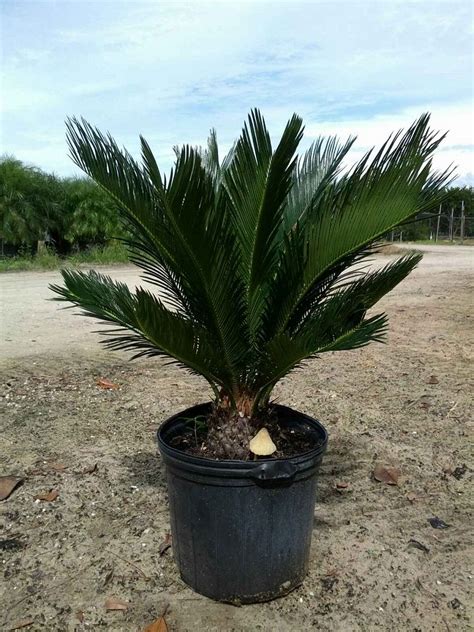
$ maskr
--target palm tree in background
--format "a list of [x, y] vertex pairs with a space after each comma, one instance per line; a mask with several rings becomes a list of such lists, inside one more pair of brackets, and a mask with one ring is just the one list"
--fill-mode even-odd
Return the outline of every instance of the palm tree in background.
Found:
[[57, 224], [59, 217], [59, 204], [61, 197], [61, 187], [58, 179], [53, 175], [46, 174], [36, 168], [25, 165], [20, 161], [12, 157], [4, 156], [0, 160], [0, 237], [7, 242], [17, 244], [23, 244], [30, 247], [43, 241], [51, 228]]

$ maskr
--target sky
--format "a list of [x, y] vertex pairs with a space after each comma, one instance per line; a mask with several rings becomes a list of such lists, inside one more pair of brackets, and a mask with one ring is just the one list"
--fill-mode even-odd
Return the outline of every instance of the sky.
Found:
[[171, 168], [174, 144], [203, 145], [211, 127], [215, 127], [222, 150], [230, 147], [251, 107], [261, 108], [275, 142], [293, 111], [303, 116], [306, 126], [303, 148], [320, 135], [358, 136], [349, 160], [357, 160], [369, 147], [381, 144], [390, 132], [406, 127], [423, 112], [432, 112], [432, 127], [449, 133], [434, 161], [438, 169], [457, 164], [458, 184], [474, 185], [474, 146], [472, 62], [473, 15], [468, 0], [382, 0], [282, 1], [274, 0], [169, 2], [129, 0], [0, 0], [1, 41], [0, 86], [0, 154], [8, 154], [63, 176], [79, 173], [67, 155], [64, 122], [67, 116], [82, 116], [101, 129], [110, 131], [117, 141], [139, 156], [138, 134], [146, 136], [163, 171]]

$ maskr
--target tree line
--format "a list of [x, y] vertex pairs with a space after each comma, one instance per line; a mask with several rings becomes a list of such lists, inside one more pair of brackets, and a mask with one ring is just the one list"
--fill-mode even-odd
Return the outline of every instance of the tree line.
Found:
[[[123, 236], [123, 229], [119, 221], [114, 201], [91, 180], [83, 177], [69, 177], [63, 178], [47, 173], [36, 167], [27, 165], [12, 156], [2, 156], [0, 160], [0, 232], [1, 252], [5, 255], [21, 252], [32, 254], [45, 244], [61, 255], [105, 244], [112, 239]], [[450, 212], [454, 210], [455, 229], [459, 226], [462, 205], [465, 213], [464, 232], [465, 237], [474, 237], [474, 193], [471, 187], [450, 187], [441, 209], [440, 236], [447, 236]], [[439, 208], [433, 208], [428, 214], [403, 228], [403, 240], [429, 239], [433, 237]]]
[[73, 177], [63, 178], [47, 173], [36, 167], [26, 165], [12, 156], [7, 156], [0, 159], [0, 237], [5, 254], [16, 254], [19, 250], [31, 254], [44, 244], [52, 248], [59, 254], [66, 254], [96, 245], [103, 245], [112, 238], [121, 236], [124, 232], [120, 225], [113, 200], [89, 178]]

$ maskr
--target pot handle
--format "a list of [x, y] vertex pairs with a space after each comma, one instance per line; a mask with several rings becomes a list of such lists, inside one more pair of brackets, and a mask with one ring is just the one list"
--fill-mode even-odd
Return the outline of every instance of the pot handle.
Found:
[[266, 462], [254, 468], [249, 473], [249, 477], [259, 482], [265, 482], [269, 483], [274, 482], [288, 482], [294, 479], [298, 469], [293, 463], [288, 462], [269, 461], [271, 462]]

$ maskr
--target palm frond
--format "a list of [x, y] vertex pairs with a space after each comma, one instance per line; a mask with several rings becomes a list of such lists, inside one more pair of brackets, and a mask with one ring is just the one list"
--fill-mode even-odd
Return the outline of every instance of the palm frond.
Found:
[[[394, 134], [372, 158], [370, 152], [347, 174], [325, 188], [323, 193], [311, 207], [305, 210], [300, 224], [288, 234], [286, 246], [281, 255], [280, 270], [268, 291], [282, 297], [284, 293], [281, 286], [289, 286], [281, 271], [293, 269], [292, 284], [272, 317], [280, 323], [280, 327], [283, 331], [296, 312], [303, 311], [315, 288], [333, 267], [352, 265], [354, 259], [395, 226], [415, 215], [427, 204], [427, 200], [437, 196], [442, 182], [450, 175], [445, 173], [435, 180], [429, 178], [432, 154], [443, 137], [432, 132], [428, 127], [429, 117], [425, 114], [404, 134]], [[268, 304], [272, 310], [275, 302], [270, 299]]]
[[235, 386], [243, 359], [248, 352], [245, 320], [242, 316], [244, 291], [240, 280], [236, 273], [236, 246], [222, 213], [215, 212], [216, 196], [212, 181], [203, 166], [199, 153], [191, 147], [183, 147], [167, 182], [162, 177], [149, 145], [142, 139], [143, 170], [128, 153], [121, 150], [110, 136], [105, 136], [84, 121], [80, 122], [75, 119], [69, 122], [68, 137], [73, 157], [78, 164], [117, 199], [134, 237], [128, 241], [132, 258], [145, 272], [146, 278], [162, 289], [169, 303], [189, 319], [208, 329], [226, 361]]
[[342, 163], [357, 138], [352, 137], [342, 144], [336, 136], [317, 138], [303, 156], [299, 159], [297, 168], [293, 173], [294, 182], [288, 197], [288, 203], [285, 211], [284, 226], [288, 232], [297, 222], [301, 222], [305, 212], [316, 204], [318, 196], [322, 195], [326, 187], [337, 178], [342, 167]]
[[295, 114], [287, 124], [279, 144], [273, 153], [269, 135], [260, 112], [256, 109], [251, 114], [234, 151], [233, 158], [224, 175], [224, 185], [228, 193], [241, 250], [241, 269], [247, 288], [248, 317], [251, 334], [255, 337], [265, 299], [265, 284], [268, 278], [268, 270], [273, 269], [278, 257], [278, 242], [277, 238], [283, 219], [283, 213], [293, 181], [292, 176], [296, 163], [295, 153], [303, 132], [302, 120]]
[[116, 350], [139, 350], [139, 355], [165, 355], [193, 372], [203, 375], [210, 383], [223, 384], [230, 376], [226, 376], [222, 361], [208, 332], [167, 309], [158, 297], [143, 289], [139, 289], [133, 294], [125, 283], [114, 281], [108, 276], [93, 271], [85, 272], [66, 269], [62, 271], [64, 286], [51, 285], [50, 289], [58, 295], [57, 301], [67, 301], [80, 308], [84, 315], [104, 322], [118, 325], [118, 328], [103, 331], [105, 345]]
[[343, 170], [343, 163], [355, 139], [341, 143], [334, 137], [317, 139], [299, 160], [296, 153], [304, 129], [300, 117], [293, 115], [274, 150], [262, 113], [252, 110], [239, 138], [221, 161], [215, 131], [211, 130], [206, 148], [175, 147], [175, 165], [168, 176], [162, 175], [147, 140], [141, 138], [141, 164], [109, 136], [82, 120], [68, 120], [68, 141], [73, 161], [111, 195], [127, 231], [124, 240], [144, 279], [155, 287], [157, 294], [143, 288], [131, 293], [126, 285], [95, 273], [63, 271], [64, 286], [52, 286], [60, 299], [80, 307], [85, 314], [115, 326], [104, 334], [110, 348], [135, 351], [137, 355], [163, 355], [203, 377], [238, 409], [240, 400], [266, 403], [275, 382], [308, 359], [329, 351], [350, 350], [384, 339], [388, 323], [385, 314], [367, 315], [369, 309], [413, 270], [422, 256], [412, 253], [379, 269], [367, 267], [383, 235], [429, 208], [442, 196], [453, 171], [432, 172], [432, 156], [443, 137], [429, 129], [429, 115], [423, 115], [407, 131], [394, 134], [377, 150], [368, 151], [351, 169]]
[[144, 154], [144, 161], [151, 180], [163, 200], [163, 212], [173, 239], [173, 256], [176, 266], [185, 280], [187, 297], [192, 303], [194, 315], [202, 325], [208, 328], [218, 342], [236, 381], [239, 368], [248, 351], [248, 338], [246, 334], [243, 302], [245, 289], [238, 275], [238, 258], [235, 240], [229, 228], [225, 212], [216, 212], [215, 204], [221, 200], [215, 196], [212, 180], [203, 168], [200, 154], [194, 149], [187, 146], [182, 148], [165, 190], [161, 180], [154, 177], [155, 169], [147, 153]]

